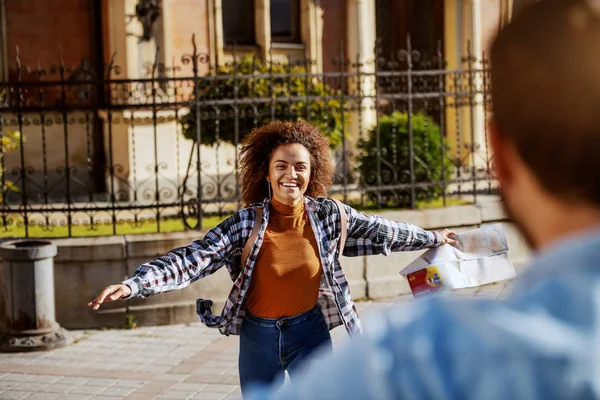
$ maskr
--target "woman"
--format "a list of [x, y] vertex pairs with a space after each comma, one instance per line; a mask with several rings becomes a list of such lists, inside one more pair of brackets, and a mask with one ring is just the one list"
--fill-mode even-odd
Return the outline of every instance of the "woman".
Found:
[[198, 300], [197, 305], [198, 316], [207, 326], [216, 327], [225, 335], [240, 334], [239, 372], [242, 392], [246, 393], [250, 383], [283, 382], [283, 371], [287, 370], [292, 379], [299, 364], [316, 349], [322, 347], [331, 348], [330, 329], [343, 324], [350, 335], [360, 334], [362, 328], [338, 256], [342, 228], [341, 215], [345, 215], [346, 237], [343, 256], [358, 256], [376, 254], [388, 254], [393, 251], [416, 250], [454, 242], [451, 231], [429, 232], [409, 224], [392, 222], [376, 216], [368, 216], [345, 205], [342, 214], [334, 201], [324, 197], [333, 180], [333, 169], [327, 139], [313, 126], [306, 122], [283, 123], [275, 122], [250, 132], [241, 151], [241, 189], [245, 203], [253, 205], [241, 210], [207, 233], [204, 239], [196, 241], [185, 247], [174, 249], [165, 256], [142, 265], [131, 278], [118, 285], [109, 286], [89, 305], [96, 311], [103, 302], [138, 296], [147, 296], [184, 287], [196, 280], [211, 274], [223, 266], [228, 269], [234, 284], [221, 315], [212, 315], [211, 301]]

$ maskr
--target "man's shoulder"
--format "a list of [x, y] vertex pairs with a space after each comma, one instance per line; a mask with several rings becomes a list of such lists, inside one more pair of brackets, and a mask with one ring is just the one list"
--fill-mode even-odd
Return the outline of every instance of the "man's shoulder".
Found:
[[597, 261], [596, 268], [572, 269], [567, 266], [557, 273], [532, 279], [528, 277], [516, 281], [512, 291], [506, 298], [506, 304], [522, 314], [542, 313], [549, 319], [578, 326], [598, 323], [590, 315], [600, 315], [600, 303], [597, 299], [597, 293], [600, 293], [600, 262]]
[[586, 298], [591, 301], [590, 297], [600, 284], [600, 237], [591, 236], [567, 240], [542, 254], [533, 257], [524, 271], [515, 281], [508, 299], [512, 304], [524, 304], [536, 302], [548, 302], [557, 303], [561, 301], [565, 302], [571, 299], [582, 299]]

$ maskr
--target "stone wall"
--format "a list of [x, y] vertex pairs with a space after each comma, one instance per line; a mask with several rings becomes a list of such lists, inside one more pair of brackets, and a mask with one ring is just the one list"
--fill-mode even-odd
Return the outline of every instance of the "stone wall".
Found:
[[[224, 269], [181, 290], [143, 299], [107, 303], [96, 313], [85, 305], [107, 285], [119, 282], [132, 274], [139, 265], [177, 247], [185, 245], [203, 236], [203, 232], [182, 232], [178, 233], [89, 238], [57, 239], [58, 254], [55, 260], [55, 292], [57, 320], [64, 328], [77, 329], [124, 326], [127, 320], [142, 325], [156, 325], [191, 322], [197, 320], [195, 313], [195, 299], [201, 297], [215, 301], [214, 312], [219, 313], [231, 287], [230, 277]], [[394, 253], [390, 257], [380, 256], [343, 258], [342, 264], [350, 283], [354, 299], [378, 299], [410, 293], [406, 280], [398, 274], [400, 270], [418, 256], [419, 252]], [[474, 205], [451, 207], [441, 209], [400, 211], [384, 211], [377, 214], [389, 219], [413, 223], [426, 229], [438, 229], [446, 227], [459, 231], [506, 220], [499, 203], [495, 200]], [[520, 268], [528, 257], [528, 249], [512, 224], [506, 223], [505, 227], [508, 237], [511, 257], [516, 267]]]

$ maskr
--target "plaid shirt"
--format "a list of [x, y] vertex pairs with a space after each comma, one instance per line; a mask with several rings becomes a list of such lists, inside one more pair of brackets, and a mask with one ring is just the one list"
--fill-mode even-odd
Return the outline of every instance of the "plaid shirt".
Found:
[[[131, 278], [124, 281], [132, 290], [130, 297], [144, 297], [185, 287], [195, 281], [213, 273], [223, 266], [227, 268], [233, 282], [233, 286], [221, 314], [217, 316], [211, 312], [212, 300], [197, 299], [197, 310], [200, 320], [209, 327], [218, 327], [223, 335], [238, 335], [246, 313], [245, 302], [253, 271], [269, 220], [269, 199], [263, 202], [241, 210], [208, 232], [204, 238], [193, 242], [187, 246], [174, 249], [165, 255], [140, 266]], [[349, 285], [338, 259], [338, 244], [341, 233], [340, 214], [335, 202], [326, 198], [316, 199], [305, 197], [306, 209], [318, 245], [321, 264], [323, 269], [319, 290], [318, 305], [330, 329], [343, 324], [350, 335], [361, 334], [362, 328], [355, 306], [350, 294]], [[424, 230], [412, 224], [393, 222], [374, 215], [369, 216], [345, 205], [347, 217], [347, 238], [343, 252], [344, 256], [360, 256], [376, 254], [389, 254], [396, 251], [409, 251], [438, 246], [443, 238], [437, 233]], [[241, 254], [254, 225], [256, 217], [254, 207], [263, 207], [263, 217], [259, 234], [244, 266], [240, 265]]]

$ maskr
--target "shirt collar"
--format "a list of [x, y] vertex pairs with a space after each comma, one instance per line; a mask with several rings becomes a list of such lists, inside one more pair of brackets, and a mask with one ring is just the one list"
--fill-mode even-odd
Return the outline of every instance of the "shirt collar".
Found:
[[537, 253], [533, 253], [528, 267], [516, 281], [515, 289], [523, 285], [529, 286], [539, 280], [566, 272], [572, 273], [577, 271], [584, 272], [592, 269], [600, 272], [598, 268], [600, 265], [600, 226], [596, 227], [574, 234], [566, 236], [555, 243], [550, 247]]

